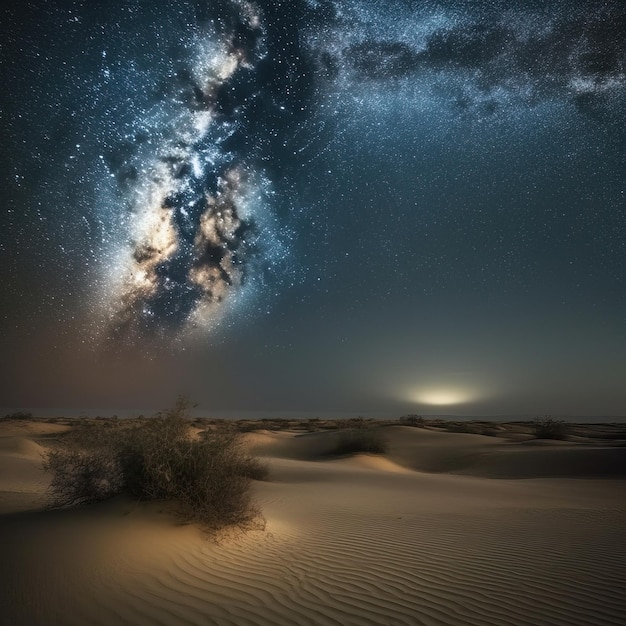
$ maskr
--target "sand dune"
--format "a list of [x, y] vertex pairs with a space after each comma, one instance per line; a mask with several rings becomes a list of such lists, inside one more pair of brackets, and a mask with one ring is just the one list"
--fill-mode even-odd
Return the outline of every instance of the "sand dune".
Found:
[[433, 472], [450, 472], [496, 478], [533, 478], [559, 476], [564, 477], [613, 476], [626, 476], [626, 448], [591, 442], [587, 445], [577, 445], [563, 441], [535, 440], [516, 442], [505, 439], [478, 435], [434, 432], [423, 429], [413, 429], [406, 427], [392, 427], [387, 429], [394, 460], [420, 471]]
[[[336, 433], [247, 433], [248, 445], [271, 463], [271, 481], [254, 484], [255, 497], [267, 520], [266, 530], [225, 537], [219, 545], [206, 539], [196, 527], [176, 525], [163, 504], [136, 504], [121, 498], [88, 508], [61, 511], [13, 510], [6, 504], [0, 517], [1, 624], [55, 625], [114, 624], [350, 624], [603, 625], [626, 623], [626, 484], [622, 478], [625, 448], [590, 445], [528, 445], [504, 439], [395, 426], [383, 429], [390, 445], [387, 455], [329, 456]], [[12, 489], [40, 497], [46, 477], [36, 476], [40, 441], [35, 434], [0, 437], [0, 461], [9, 472], [0, 474], [0, 493]]]
[[[541, 440], [524, 440], [520, 442], [513, 440], [465, 433], [461, 434], [402, 426], [391, 426], [380, 429], [389, 445], [388, 459], [399, 466], [423, 472], [463, 474], [499, 478], [580, 477], [599, 476], [626, 476], [626, 447], [588, 441], [589, 445], [580, 445], [563, 441]], [[296, 436], [292, 433], [279, 433], [271, 434], [266, 432], [246, 434], [252, 449], [258, 454], [276, 458], [289, 458], [302, 461], [319, 461], [328, 459], [329, 454], [341, 433], [335, 432], [314, 433]]]

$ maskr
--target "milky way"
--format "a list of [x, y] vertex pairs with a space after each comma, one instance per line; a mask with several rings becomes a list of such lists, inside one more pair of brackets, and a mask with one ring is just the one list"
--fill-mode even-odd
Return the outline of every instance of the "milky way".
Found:
[[[33, 195], [39, 226], [49, 241], [61, 239], [69, 277], [83, 258], [86, 270], [81, 283], [97, 335], [135, 341], [148, 337], [176, 338], [213, 329], [223, 320], [255, 309], [267, 294], [281, 292], [280, 278], [307, 280], [307, 272], [322, 273], [331, 262], [319, 233], [333, 231], [335, 218], [321, 197], [305, 206], [302, 197], [318, 187], [342, 144], [364, 153], [403, 151], [413, 126], [428, 125], [430, 142], [460, 122], [494, 124], [493, 120], [525, 128], [549, 127], [558, 116], [580, 115], [615, 123], [626, 90], [626, 12], [620, 3], [520, 3], [426, 3], [341, 0], [250, 1], [226, 0], [158, 7], [149, 3], [129, 2], [111, 17], [97, 10], [91, 23], [83, 6], [52, 10], [48, 49], [27, 53], [28, 36], [14, 45], [31, 58], [31, 73], [43, 83], [47, 62], [71, 85], [66, 95], [56, 82], [38, 93], [16, 73], [14, 85], [28, 84], [30, 104], [18, 109], [27, 117], [45, 109], [50, 125], [30, 159], [48, 160], [47, 182]], [[58, 222], [46, 214], [45, 205], [68, 197], [68, 218]], [[399, 216], [391, 214], [379, 235], [392, 242]], [[399, 135], [384, 129], [399, 114], [406, 131]], [[312, 227], [317, 228], [304, 245], [306, 258], [293, 243]], [[67, 54], [54, 34], [62, 23], [69, 41]], [[335, 177], [353, 176], [357, 162], [347, 162]], [[52, 132], [57, 110], [69, 124]], [[348, 205], [355, 190], [346, 190], [337, 201]], [[51, 159], [47, 145], [53, 144], [63, 158]], [[24, 184], [23, 168], [15, 168], [15, 183]], [[401, 191], [388, 188], [388, 201]]]
[[113, 290], [107, 285], [112, 331], [124, 337], [136, 338], [147, 334], [179, 331], [192, 327], [210, 328], [219, 316], [220, 308], [231, 291], [240, 289], [257, 255], [268, 259], [276, 252], [275, 233], [259, 229], [256, 213], [270, 210], [266, 198], [271, 193], [269, 180], [254, 166], [252, 148], [243, 154], [229, 146], [236, 140], [250, 104], [258, 95], [253, 88], [237, 94], [238, 83], [253, 84], [257, 64], [265, 55], [263, 30], [258, 8], [248, 2], [233, 2], [219, 19], [212, 20], [190, 39], [188, 67], [183, 66], [174, 77], [175, 86], [151, 123], [139, 120], [146, 132], [158, 138], [154, 153], [142, 153], [137, 165], [130, 159], [124, 163], [126, 177], [131, 179], [128, 194], [131, 198], [128, 224], [130, 245], [120, 251], [121, 261], [113, 265]]
[[[379, 3], [329, 2], [292, 3], [279, 24], [273, 23], [277, 10], [251, 3], [237, 2], [222, 5], [223, 15], [211, 20], [191, 41], [189, 66], [177, 75], [178, 91], [173, 92], [175, 108], [147, 130], [159, 136], [156, 153], [146, 155], [133, 183], [130, 227], [131, 245], [123, 265], [114, 265], [117, 281], [111, 306], [113, 327], [122, 334], [180, 330], [190, 326], [209, 328], [219, 316], [220, 306], [241, 289], [254, 271], [253, 257], [275, 251], [276, 234], [256, 228], [258, 212], [270, 212], [271, 180], [255, 167], [260, 160], [285, 157], [267, 150], [267, 136], [286, 137], [290, 125], [261, 119], [290, 109], [300, 114], [294, 126], [315, 136], [315, 125], [307, 125], [307, 110], [325, 102], [337, 110], [352, 106], [350, 94], [364, 94], [357, 116], [382, 102], [399, 102], [404, 109], [443, 105], [459, 114], [474, 110], [482, 116], [548, 101], [570, 100], [578, 108], [593, 108], [599, 99], [623, 95], [626, 78], [624, 37], [615, 36], [626, 28], [625, 13], [610, 7], [590, 12], [583, 10], [545, 15], [523, 8], [490, 16], [484, 9], [460, 13], [423, 5], [411, 13], [394, 4], [385, 11]], [[285, 28], [292, 50], [286, 55]], [[294, 40], [304, 42], [293, 55]], [[297, 88], [303, 80], [310, 89]], [[394, 22], [393, 11], [401, 11]], [[275, 71], [283, 63], [287, 70]]]

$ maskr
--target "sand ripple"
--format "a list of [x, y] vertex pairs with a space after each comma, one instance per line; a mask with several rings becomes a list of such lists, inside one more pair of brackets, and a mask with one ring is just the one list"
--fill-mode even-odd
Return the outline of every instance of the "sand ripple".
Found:
[[433, 475], [411, 471], [389, 459], [299, 460], [285, 456], [271, 460], [273, 481], [255, 485], [256, 497], [267, 518], [267, 529], [211, 543], [193, 526], [178, 526], [157, 506], [138, 506], [123, 500], [74, 511], [0, 516], [0, 574], [4, 582], [0, 624], [38, 626], [122, 625], [362, 625], [523, 625], [604, 626], [626, 624], [626, 490], [622, 480], [553, 479], [506, 481], [473, 476]]

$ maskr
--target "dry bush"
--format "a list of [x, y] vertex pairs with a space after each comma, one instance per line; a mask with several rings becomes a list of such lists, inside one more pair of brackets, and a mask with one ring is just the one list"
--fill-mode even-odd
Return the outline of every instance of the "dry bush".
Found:
[[34, 416], [31, 412], [22, 411], [18, 411], [13, 413], [7, 414], [4, 417], [4, 419], [11, 420], [32, 420]]
[[419, 415], [414, 414], [410, 414], [404, 416], [400, 418], [400, 424], [405, 425], [412, 426], [420, 428], [426, 428], [427, 422], [424, 417]]
[[197, 522], [207, 529], [215, 530], [232, 525], [247, 527], [257, 519], [260, 514], [250, 501], [250, 480], [267, 478], [267, 468], [242, 448], [238, 434], [232, 431], [204, 432], [201, 437], [191, 438], [186, 414], [187, 404], [180, 400], [174, 409], [149, 420], [108, 423], [82, 423], [60, 441], [59, 447], [49, 452], [44, 466], [53, 473], [51, 485], [52, 507], [100, 501], [124, 492], [139, 500], [168, 500], [175, 504], [177, 513], [185, 520]]
[[318, 418], [308, 418], [306, 422], [304, 423], [304, 427], [307, 431], [311, 432], [315, 432], [320, 430], [321, 428], [320, 423], [320, 419]]
[[108, 450], [90, 451], [82, 450], [78, 448], [61, 448], [49, 451], [44, 462], [44, 469], [53, 473], [50, 490], [53, 495], [52, 505], [56, 507], [72, 505], [93, 503], [107, 499], [120, 493], [123, 488], [123, 476], [117, 459]]
[[387, 445], [385, 439], [379, 430], [358, 428], [360, 429], [349, 430], [344, 432], [339, 435], [336, 446], [331, 450], [331, 454], [338, 455], [343, 455], [361, 453], [382, 454], [387, 451]]
[[536, 418], [533, 423], [534, 433], [536, 438], [543, 439], [563, 440], [567, 438], [568, 434], [568, 425], [562, 420], [558, 420], [548, 417], [543, 417], [541, 418]]

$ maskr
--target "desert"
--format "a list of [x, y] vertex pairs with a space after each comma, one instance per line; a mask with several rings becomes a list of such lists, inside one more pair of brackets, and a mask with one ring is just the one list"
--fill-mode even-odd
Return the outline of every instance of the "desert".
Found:
[[[0, 536], [2, 589], [0, 623], [9, 625], [158, 624], [425, 624], [531, 624], [596, 625], [623, 624], [626, 605], [626, 429], [623, 424], [571, 425], [565, 440], [537, 438], [531, 423], [445, 422], [441, 420], [243, 421], [225, 425], [222, 420], [189, 420], [191, 433], [236, 427], [245, 449], [268, 466], [267, 478], [251, 482], [251, 497], [264, 522], [248, 529], [225, 529], [211, 535], [194, 523], [182, 523], [162, 501], [141, 502], [123, 494], [92, 505], [48, 508], [50, 475], [41, 469], [45, 451], [82, 420], [4, 419], [0, 421]], [[363, 452], [372, 442], [383, 443], [384, 452]]]
[[4, 0], [0, 9], [2, 207], [0, 226], [0, 626], [626, 626], [626, 0], [118, 0]]

